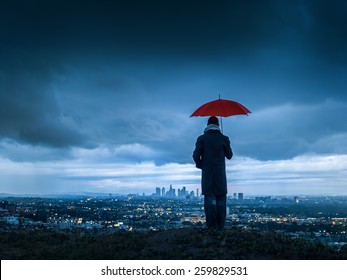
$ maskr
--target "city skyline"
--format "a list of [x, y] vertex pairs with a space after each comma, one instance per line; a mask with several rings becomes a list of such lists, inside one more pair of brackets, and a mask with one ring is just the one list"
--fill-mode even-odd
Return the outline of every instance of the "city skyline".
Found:
[[[164, 197], [154, 194], [150, 196], [115, 196], [99, 197], [95, 196], [57, 197], [8, 197], [0, 201], [0, 220], [2, 230], [15, 231], [19, 229], [38, 232], [42, 231], [61, 231], [74, 229], [94, 234], [98, 231], [107, 234], [123, 231], [153, 231], [183, 228], [204, 228], [205, 220], [204, 206], [202, 197], [173, 197], [170, 193], [172, 187]], [[271, 232], [275, 229], [291, 238], [303, 238], [314, 242], [319, 241], [339, 249], [347, 244], [346, 228], [347, 224], [347, 198], [330, 196], [286, 197], [272, 197], [268, 196], [243, 199], [243, 193], [236, 194], [227, 198], [227, 227], [232, 228], [238, 227], [246, 231]]]
[[230, 137], [235, 158], [227, 162], [228, 192], [261, 195], [347, 195], [347, 95], [346, 81], [347, 63], [346, 39], [347, 35], [347, 5], [345, 1], [224, 1], [142, 1], [100, 1], [96, 3], [77, 0], [53, 2], [15, 0], [0, 4], [1, 41], [0, 48], [0, 193], [43, 195], [47, 194], [91, 192], [127, 194], [132, 193], [151, 194], [156, 186], [172, 186], [196, 190], [200, 185], [200, 170], [196, 169], [192, 159], [195, 142], [206, 126], [207, 118], [188, 118], [203, 103], [222, 97], [242, 103], [253, 112], [247, 116], [223, 118], [224, 133]]

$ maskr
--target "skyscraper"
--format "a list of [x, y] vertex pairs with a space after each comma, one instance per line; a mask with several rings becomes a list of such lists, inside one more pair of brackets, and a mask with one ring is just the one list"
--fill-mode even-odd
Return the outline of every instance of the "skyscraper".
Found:
[[186, 187], [184, 186], [181, 191], [182, 196], [185, 196], [187, 194], [186, 189]]
[[159, 197], [161, 196], [161, 191], [159, 187], [157, 187], [156, 190], [156, 196]]
[[243, 200], [243, 193], [238, 193], [238, 198], [239, 200]]
[[170, 188], [168, 192], [167, 191], [167, 196], [172, 198], [176, 196], [176, 192], [175, 191], [177, 190], [173, 189], [172, 185], [170, 185]]

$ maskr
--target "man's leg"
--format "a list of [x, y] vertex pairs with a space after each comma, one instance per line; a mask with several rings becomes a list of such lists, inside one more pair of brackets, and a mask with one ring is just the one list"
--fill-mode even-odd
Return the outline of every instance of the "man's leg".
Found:
[[225, 225], [226, 215], [226, 195], [222, 195], [220, 196], [216, 196], [216, 204], [217, 220], [218, 230], [223, 230]]
[[206, 223], [208, 228], [211, 229], [217, 229], [217, 205], [216, 196], [205, 195], [204, 198], [204, 204], [206, 219]]

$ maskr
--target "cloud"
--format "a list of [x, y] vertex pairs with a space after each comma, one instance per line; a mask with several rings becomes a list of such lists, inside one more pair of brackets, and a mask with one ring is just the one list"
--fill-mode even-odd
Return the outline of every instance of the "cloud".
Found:
[[34, 62], [32, 58], [18, 56], [18, 60], [8, 59], [0, 66], [0, 97], [0, 137], [14, 139], [25, 144], [38, 145], [46, 145], [54, 148], [59, 147], [63, 148], [78, 145], [83, 145], [85, 141], [84, 136], [79, 133], [75, 123], [68, 116], [64, 116], [54, 94], [53, 88], [54, 84], [54, 72], [46, 63]]
[[96, 148], [92, 149], [74, 148], [71, 152], [72, 157], [78, 159], [86, 159], [101, 163], [105, 162], [124, 163], [133, 163], [146, 161], [155, 159], [156, 158], [160, 158], [160, 152], [153, 149], [142, 144], [136, 143], [128, 144], [116, 146], [100, 146]]
[[347, 154], [347, 133], [343, 132], [338, 132], [333, 134], [321, 137], [317, 141], [312, 144], [311, 149], [312, 150], [318, 153], [330, 153], [332, 152], [338, 154]]
[[[90, 191], [95, 191], [117, 193], [144, 192], [148, 194], [153, 193], [156, 187], [169, 187], [171, 183], [175, 188], [187, 187], [190, 191], [200, 187], [200, 171], [192, 164], [184, 164], [172, 163], [161, 165], [157, 165], [150, 161], [135, 163], [123, 163], [106, 161], [101, 162], [92, 155], [80, 152], [78, 158], [64, 161], [39, 163], [14, 162], [4, 159], [0, 159], [0, 175], [5, 179], [2, 192], [29, 192], [44, 193]], [[228, 190], [230, 194], [234, 192], [243, 192], [248, 195], [296, 195], [320, 195], [324, 194], [337, 195], [346, 194], [345, 187], [346, 183], [347, 156], [334, 154], [326, 155], [311, 154], [283, 160], [262, 161], [244, 157], [236, 157], [227, 162]], [[24, 179], [37, 184], [33, 187], [25, 184]], [[107, 159], [108, 151], [101, 152]], [[9, 180], [14, 174], [17, 180]], [[21, 185], [17, 188], [12, 186], [17, 184]]]
[[[237, 1], [177, 1], [157, 1], [115, 1], [101, 1], [97, 3], [81, 1], [61, 1], [47, 4], [46, 1], [22, 2], [11, 1], [2, 5], [1, 24], [8, 27], [0, 32], [4, 40], [3, 45], [10, 47], [35, 49], [39, 45], [42, 49], [53, 48], [63, 50], [74, 49], [76, 53], [89, 50], [121, 52], [127, 56], [138, 56], [142, 51], [146, 54], [179, 54], [188, 57], [204, 57], [210, 59], [228, 53], [234, 57], [255, 51], [260, 48], [293, 46], [297, 49], [305, 48], [319, 56], [323, 55], [327, 58], [342, 58], [340, 51], [345, 42], [345, 17], [346, 5], [344, 1], [292, 1], [288, 2], [268, 1], [264, 2], [252, 1], [245, 3]], [[332, 47], [335, 51], [331, 52]]]
[[[31, 163], [40, 171], [43, 164], [65, 169], [64, 165], [76, 164], [96, 166], [100, 164], [124, 164], [130, 166], [147, 162], [154, 164], [153, 169], [158, 170], [170, 164], [192, 164], [192, 154], [196, 137], [202, 133], [207, 118], [189, 118], [190, 114], [203, 103], [217, 98], [220, 93], [223, 98], [239, 101], [252, 110], [250, 116], [239, 116], [223, 119], [225, 133], [231, 138], [235, 156], [251, 158], [261, 162], [291, 160], [308, 153], [344, 155], [346, 151], [346, 111], [347, 97], [345, 93], [347, 24], [345, 15], [347, 7], [345, 1], [291, 1], [287, 3], [276, 1], [259, 2], [225, 1], [145, 1], [103, 1], [96, 3], [77, 1], [47, 3], [39, 0], [33, 2], [13, 1], [3, 3], [0, 12], [0, 86], [0, 156], [14, 162], [14, 167]], [[132, 185], [123, 178], [105, 178], [110, 189], [113, 183]], [[82, 177], [79, 185], [74, 187], [82, 189], [85, 182]], [[76, 184], [76, 180], [67, 180], [66, 185]], [[135, 185], [146, 185], [140, 178]], [[52, 171], [52, 175], [66, 173]], [[61, 178], [51, 184], [57, 186]]]
[[[196, 137], [202, 132], [206, 120], [202, 118], [188, 118], [191, 112], [204, 102], [213, 99], [202, 94], [190, 85], [185, 89], [185, 81], [169, 87], [159, 81], [155, 85], [147, 83], [142, 70], [130, 68], [125, 71], [105, 65], [98, 65], [99, 71], [95, 72], [92, 61], [84, 64], [84, 70], [80, 63], [62, 67], [55, 66], [60, 70], [50, 71], [43, 65], [30, 73], [26, 67], [19, 67], [20, 71], [12, 70], [4, 75], [0, 97], [1, 107], [0, 135], [6, 139], [11, 139], [25, 145], [52, 147], [52, 151], [63, 150], [57, 157], [64, 155], [69, 156], [69, 149], [76, 147], [92, 149], [99, 147], [112, 147], [117, 150], [128, 145], [140, 145], [144, 150], [142, 154], [139, 150], [138, 155], [122, 153], [121, 159], [131, 161], [152, 160], [161, 165], [169, 162], [190, 163]], [[326, 96], [320, 100], [308, 103], [293, 100], [287, 92], [287, 100], [283, 103], [252, 105], [257, 100], [262, 100], [262, 95], [251, 98], [244, 104], [253, 111], [249, 117], [232, 117], [224, 120], [225, 133], [230, 136], [236, 153], [245, 156], [261, 159], [277, 159], [290, 158], [306, 152], [315, 152], [324, 151], [328, 153], [345, 150], [343, 141], [334, 142], [340, 146], [324, 145], [324, 139], [332, 139], [337, 135], [343, 134], [347, 128], [340, 120], [345, 118], [346, 104], [338, 95]], [[145, 149], [154, 151], [151, 159]], [[17, 153], [16, 158], [24, 159], [24, 153], [20, 158]], [[16, 78], [19, 84], [13, 83]]]
[[260, 161], [249, 158], [239, 158], [228, 164], [229, 187], [235, 191], [241, 191], [260, 195], [265, 193], [272, 194], [303, 194], [307, 195], [338, 194], [345, 194], [347, 162], [347, 156], [334, 154], [328, 155], [319, 155], [313, 154], [311, 155], [304, 155], [285, 160]]
[[31, 163], [53, 161], [57, 161], [66, 159], [71, 157], [69, 149], [56, 148], [40, 145], [34, 145], [22, 143], [19, 143], [15, 140], [7, 138], [0, 140], [0, 156], [14, 162], [24, 162]]
[[[328, 153], [333, 153], [339, 150], [343, 153], [346, 147], [342, 141], [339, 141], [347, 129], [347, 125], [342, 120], [346, 111], [347, 104], [333, 100], [329, 99], [322, 102], [311, 104], [301, 104], [289, 103], [265, 108], [261, 110], [253, 112], [249, 117], [245, 118], [234, 119], [230, 121], [230, 127], [233, 127], [231, 135], [236, 150], [242, 155], [260, 159], [285, 159], [294, 157], [304, 153], [310, 152], [317, 153], [321, 152]], [[229, 120], [225, 120], [224, 125], [227, 131]], [[335, 139], [334, 143], [331, 141]]]

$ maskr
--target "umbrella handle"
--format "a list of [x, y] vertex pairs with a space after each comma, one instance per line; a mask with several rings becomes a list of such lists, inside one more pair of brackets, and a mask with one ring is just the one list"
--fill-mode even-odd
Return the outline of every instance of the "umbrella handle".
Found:
[[[223, 134], [223, 128], [222, 115], [220, 118], [221, 127], [221, 131]], [[221, 99], [220, 93], [219, 95], [219, 99]]]

